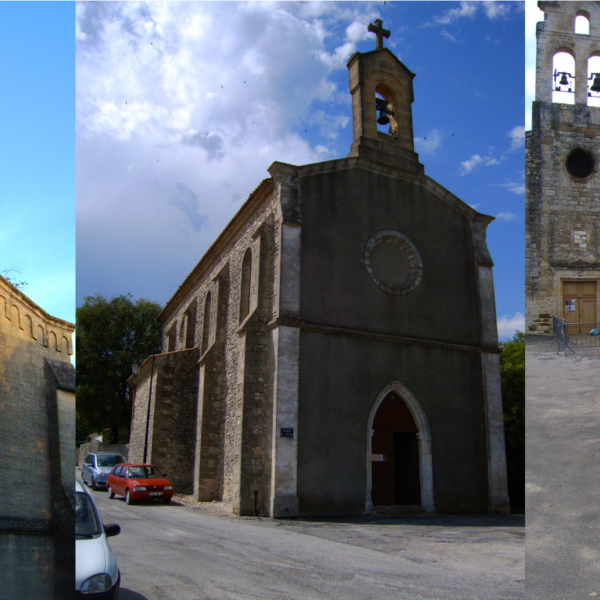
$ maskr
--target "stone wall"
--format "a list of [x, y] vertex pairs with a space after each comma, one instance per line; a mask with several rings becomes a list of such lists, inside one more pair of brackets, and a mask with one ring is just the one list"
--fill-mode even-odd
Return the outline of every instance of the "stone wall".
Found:
[[194, 450], [194, 441], [196, 426], [196, 406], [198, 391], [198, 349], [188, 349], [161, 356], [155, 367], [157, 371], [157, 384], [152, 419], [152, 443], [147, 461], [157, 466], [166, 473], [178, 493], [191, 494], [193, 490]]
[[89, 453], [104, 452], [118, 453], [122, 455], [127, 462], [129, 462], [129, 444], [102, 445], [98, 440], [92, 440], [90, 443], [82, 444], [79, 447], [77, 454], [77, 465], [81, 466], [86, 457]]
[[[211, 322], [219, 322], [219, 333], [213, 332], [211, 345], [201, 363], [204, 375], [200, 383], [201, 396], [198, 400], [199, 426], [204, 423], [208, 429], [195, 435], [212, 442], [199, 450], [204, 455], [197, 457], [197, 471], [202, 468], [203, 472], [196, 494], [201, 497], [221, 500], [237, 512], [253, 511], [255, 479], [258, 487], [261, 507], [268, 497], [269, 473], [264, 460], [266, 437], [265, 415], [269, 412], [269, 386], [267, 373], [268, 349], [266, 326], [272, 320], [273, 272], [273, 258], [278, 251], [273, 242], [273, 222], [274, 200], [271, 181], [267, 180], [260, 185], [240, 211], [244, 218], [236, 220], [239, 226], [228, 229], [230, 237], [221, 236], [209, 251], [212, 260], [201, 261], [181, 288], [186, 291], [180, 298], [177, 294], [167, 306], [162, 316], [165, 349], [169, 331], [180, 331], [188, 308], [195, 301], [199, 307], [194, 339], [196, 348], [202, 345], [204, 320], [203, 309], [207, 292], [215, 289], [215, 282], [219, 282], [218, 314]], [[252, 254], [252, 271], [250, 312], [240, 324], [242, 263], [248, 248]], [[249, 440], [248, 453], [242, 456], [242, 439]], [[215, 467], [220, 475], [215, 479]]]
[[[50, 316], [0, 276], [0, 405], [3, 417], [0, 426], [0, 461], [11, 468], [0, 470], [0, 483], [12, 492], [0, 497], [0, 567], [6, 575], [3, 579], [3, 594], [8, 598], [24, 598], [33, 597], [46, 600], [70, 597], [73, 593], [74, 561], [74, 515], [70, 498], [74, 489], [74, 469], [68, 465], [73, 463], [74, 442], [69, 450], [69, 436], [63, 437], [70, 417], [67, 413], [74, 391], [74, 370], [70, 362], [73, 325]], [[35, 556], [38, 560], [23, 560], [23, 556]], [[35, 482], [35, 494], [32, 494], [32, 482]]]
[[[533, 102], [532, 130], [526, 137], [526, 329], [528, 333], [550, 335], [553, 314], [562, 319], [562, 281], [600, 279], [600, 177], [597, 172], [600, 158], [600, 108], [539, 102]], [[568, 155], [576, 148], [585, 149], [596, 157], [596, 165], [591, 176], [579, 180], [570, 175], [565, 164]], [[600, 316], [600, 305], [596, 312]]]

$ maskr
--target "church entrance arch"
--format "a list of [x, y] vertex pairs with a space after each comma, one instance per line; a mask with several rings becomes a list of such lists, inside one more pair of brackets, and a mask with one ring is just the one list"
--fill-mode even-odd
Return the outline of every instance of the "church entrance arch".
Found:
[[374, 506], [388, 506], [397, 505], [406, 506], [415, 505], [434, 513], [431, 444], [431, 439], [428, 421], [423, 408], [412, 392], [399, 382], [393, 382], [381, 391], [372, 407], [367, 428], [367, 495], [366, 508], [367, 512], [373, 511]]

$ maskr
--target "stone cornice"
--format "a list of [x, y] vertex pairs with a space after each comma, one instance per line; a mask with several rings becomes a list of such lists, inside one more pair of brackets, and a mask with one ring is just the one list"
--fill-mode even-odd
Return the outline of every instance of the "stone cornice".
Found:
[[361, 168], [398, 179], [421, 185], [462, 214], [470, 220], [489, 223], [493, 221], [494, 217], [478, 212], [441, 185], [426, 175], [409, 172], [360, 157], [349, 157], [340, 159], [305, 165], [298, 167], [298, 176], [301, 177], [321, 173], [344, 170], [352, 168]]
[[[11, 306], [15, 305], [19, 307], [20, 311], [24, 309], [27, 312], [35, 314], [38, 319], [48, 326], [72, 333], [75, 329], [75, 325], [71, 323], [50, 315], [30, 299], [22, 292], [1, 276], [0, 277], [0, 297], [4, 297], [6, 303], [4, 308], [0, 303], [0, 310], [4, 310], [8, 311]], [[10, 315], [4, 315], [4, 316], [10, 319]], [[3, 316], [0, 312], [0, 318]]]
[[435, 340], [430, 340], [399, 335], [374, 332], [343, 327], [313, 323], [309, 323], [301, 320], [289, 317], [281, 317], [270, 322], [268, 326], [270, 330], [279, 327], [289, 327], [298, 328], [303, 331], [319, 333], [330, 335], [338, 335], [368, 339], [376, 341], [389, 342], [399, 344], [414, 345], [456, 351], [478, 353], [487, 353], [500, 354], [501, 350], [496, 346], [492, 346], [488, 347], [464, 344], [451, 343]]
[[215, 241], [209, 248], [172, 297], [167, 303], [156, 319], [163, 324], [169, 317], [188, 292], [212, 266], [213, 262], [229, 243], [233, 240], [248, 218], [272, 191], [273, 187], [272, 179], [264, 179], [250, 195]]

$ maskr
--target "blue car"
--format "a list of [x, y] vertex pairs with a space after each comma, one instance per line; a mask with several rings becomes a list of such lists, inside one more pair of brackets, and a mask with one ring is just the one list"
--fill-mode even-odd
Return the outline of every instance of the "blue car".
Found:
[[106, 480], [108, 475], [115, 465], [126, 462], [123, 456], [117, 453], [103, 452], [98, 452], [94, 453], [89, 453], [86, 457], [81, 467], [82, 481], [87, 485], [91, 485], [92, 489], [96, 491], [100, 487], [106, 487]]

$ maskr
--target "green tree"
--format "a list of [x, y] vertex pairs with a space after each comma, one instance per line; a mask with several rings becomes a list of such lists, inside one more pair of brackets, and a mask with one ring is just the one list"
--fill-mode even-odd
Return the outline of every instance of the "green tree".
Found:
[[525, 334], [518, 331], [511, 340], [499, 344], [502, 351], [500, 363], [504, 417], [509, 492], [512, 506], [516, 508], [524, 508], [525, 504]]
[[83, 303], [76, 311], [76, 338], [77, 358], [76, 363], [77, 385], [77, 441], [84, 441], [88, 434], [108, 427], [112, 428], [113, 442], [117, 439], [119, 427], [126, 427], [129, 431], [131, 420], [131, 399], [126, 381], [132, 374], [131, 363], [140, 362], [149, 355], [159, 353], [161, 346], [161, 326], [156, 319], [162, 308], [157, 302], [141, 299], [133, 302], [130, 295], [115, 296], [109, 300], [98, 294], [84, 299]]

